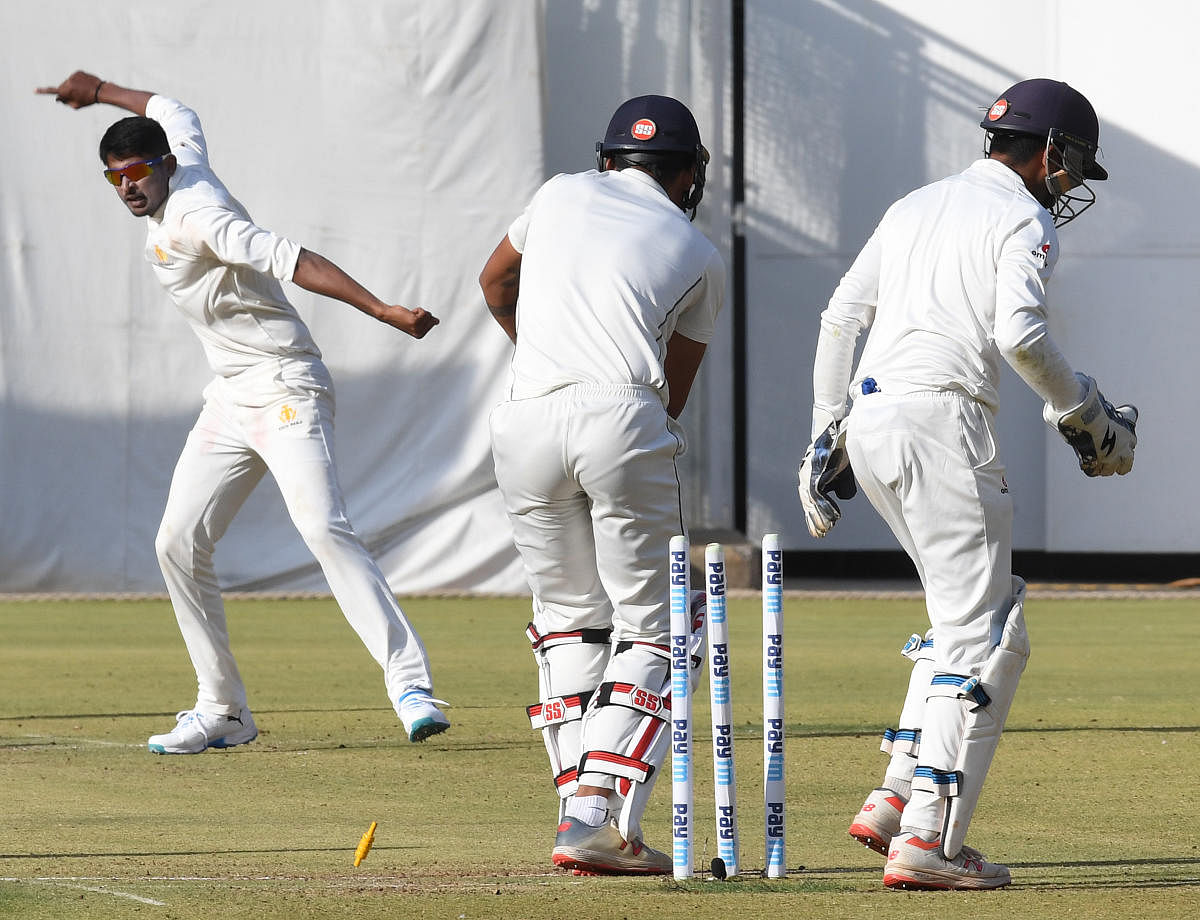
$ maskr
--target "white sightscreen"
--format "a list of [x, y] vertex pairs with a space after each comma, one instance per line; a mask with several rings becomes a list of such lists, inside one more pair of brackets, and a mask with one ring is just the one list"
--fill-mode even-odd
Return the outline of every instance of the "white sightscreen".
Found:
[[1102, 480], [1083, 477], [1068, 446], [1040, 420], [1040, 402], [1011, 371], [1003, 373], [998, 428], [1015, 510], [1015, 548], [1053, 552], [1196, 553], [1200, 546], [1194, 511], [1200, 491], [1191, 460], [1200, 446], [1193, 373], [1200, 320], [1194, 301], [1200, 272], [1196, 204], [1200, 199], [1200, 161], [1187, 60], [1200, 11], [1185, 0], [1157, 0], [1135, 7], [1070, 0], [1019, 0], [1003, 5], [934, 0], [747, 0], [746, 103], [748, 305], [750, 388], [749, 531], [780, 531], [786, 548], [812, 550], [895, 550], [895, 540], [861, 496], [843, 505], [843, 519], [820, 543], [808, 536], [795, 492], [795, 468], [809, 440], [812, 365], [822, 308], [888, 205], [911, 189], [960, 170], [982, 154], [982, 113], [997, 95], [1021, 78], [1048, 77], [1066, 81], [1089, 97], [1099, 115], [1101, 158], [1112, 179], [1094, 184], [1098, 203], [1060, 233], [1061, 256], [1049, 289], [1050, 331], [1074, 367], [1095, 376], [1106, 397], [1141, 408], [1134, 473]]
[[[198, 343], [141, 260], [145, 222], [131, 218], [101, 177], [96, 145], [107, 124], [128, 113], [103, 105], [74, 112], [32, 91], [83, 68], [120, 84], [176, 96], [200, 113], [215, 170], [259, 223], [331, 258], [386, 300], [427, 307], [443, 322], [419, 343], [335, 302], [286, 286], [326, 357], [337, 388], [337, 452], [351, 519], [397, 590], [523, 590], [524, 583], [492, 477], [486, 418], [503, 385], [510, 345], [483, 306], [476, 279], [486, 257], [543, 178], [541, 8], [537, 2], [272, 0], [139, 7], [47, 0], [0, 5], [0, 34], [5, 38], [0, 110], [7, 138], [0, 154], [0, 591], [160, 591], [152, 543], [176, 456], [200, 406], [200, 393], [209, 376]], [[286, 516], [277, 488], [268, 476], [218, 545], [217, 568], [226, 586], [324, 590], [324, 581]]]

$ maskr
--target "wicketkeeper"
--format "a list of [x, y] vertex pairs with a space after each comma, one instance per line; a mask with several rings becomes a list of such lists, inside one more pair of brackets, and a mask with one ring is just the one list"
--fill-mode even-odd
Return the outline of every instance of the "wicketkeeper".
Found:
[[[897, 729], [886, 732], [883, 747], [892, 756], [882, 786], [871, 793], [850, 827], [850, 835], [887, 857], [883, 884], [892, 888], [989, 889], [1009, 884], [1010, 872], [963, 843], [1030, 649], [1023, 618], [1024, 582], [1011, 573], [1012, 505], [996, 438], [1000, 360], [1006, 361], [1045, 402], [1044, 419], [1068, 440], [1086, 476], [1126, 475], [1133, 466], [1137, 412], [1132, 406], [1112, 407], [1090, 376], [1074, 373], [1047, 328], [1046, 286], [1059, 255], [1057, 229], [1095, 202], [1087, 182], [1108, 179], [1097, 161], [1098, 120], [1087, 98], [1063, 82], [1036, 78], [1016, 83], [993, 102], [981, 123], [986, 132], [984, 157], [955, 175], [914, 191], [891, 206], [839, 285], [822, 315], [814, 369], [813, 441], [799, 467], [800, 495], [811, 535], [824, 536], [839, 518], [836, 500], [862, 490], [911, 558], [924, 587], [931, 630], [911, 638], [902, 651], [915, 663]], [[870, 329], [857, 369], [850, 374], [856, 340], [864, 329]]]

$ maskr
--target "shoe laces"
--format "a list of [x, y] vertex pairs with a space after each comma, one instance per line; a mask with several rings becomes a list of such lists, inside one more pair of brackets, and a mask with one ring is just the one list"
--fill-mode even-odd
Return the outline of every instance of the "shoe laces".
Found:
[[414, 689], [403, 692], [400, 696], [398, 702], [401, 707], [423, 704], [427, 704], [448, 706], [449, 705], [446, 701], [435, 698], [427, 691], [420, 689]]

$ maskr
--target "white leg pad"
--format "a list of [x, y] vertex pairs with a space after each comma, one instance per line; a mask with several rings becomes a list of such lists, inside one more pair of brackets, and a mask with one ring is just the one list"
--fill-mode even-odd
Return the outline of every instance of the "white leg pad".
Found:
[[539, 702], [526, 710], [533, 728], [541, 731], [550, 763], [554, 785], [560, 798], [560, 820], [565, 800], [574, 794], [577, 784], [577, 767], [582, 751], [581, 739], [582, 719], [593, 694], [599, 685], [610, 654], [607, 631], [580, 631], [587, 634], [579, 637], [575, 634], [539, 635], [531, 624], [530, 635], [539, 672]]
[[583, 753], [579, 765], [579, 784], [612, 789], [626, 799], [621, 806], [623, 811], [633, 788], [651, 788], [665, 753], [664, 740], [670, 738], [666, 728], [669, 715], [669, 662], [663, 651], [654, 646], [635, 645], [615, 652], [606, 670], [605, 679], [583, 719]]
[[955, 765], [958, 776], [958, 793], [948, 800], [942, 834], [943, 855], [948, 859], [956, 858], [962, 848], [968, 828], [1030, 653], [1030, 647], [1023, 614], [1025, 582], [1014, 576], [1014, 598], [999, 645], [992, 651], [980, 674], [977, 687], [963, 688], [964, 703], [968, 705], [963, 736]]
[[[661, 767], [670, 748], [671, 735], [669, 722], [671, 681], [669, 648], [660, 651], [664, 656], [658, 666], [660, 696], [664, 703], [663, 718], [654, 717], [645, 709], [640, 715], [636, 709], [625, 710], [637, 720], [624, 746], [626, 754], [653, 768], [642, 779], [634, 779], [627, 773], [616, 780], [615, 789], [621, 799], [617, 825], [624, 840], [642, 840], [640, 822]], [[691, 653], [691, 684], [694, 692], [699, 682], [704, 660], [707, 610], [705, 593], [697, 590], [691, 597], [692, 622]], [[631, 651], [613, 656], [612, 671], [634, 670], [649, 664], [643, 653], [634, 658]], [[589, 720], [586, 738], [590, 747], [592, 739]], [[622, 663], [627, 656], [631, 660]]]
[[913, 633], [900, 652], [914, 662], [906, 696], [899, 719], [899, 729], [886, 729], [880, 750], [892, 756], [886, 775], [911, 779], [920, 747], [928, 689], [934, 672], [932, 629], [923, 637]]

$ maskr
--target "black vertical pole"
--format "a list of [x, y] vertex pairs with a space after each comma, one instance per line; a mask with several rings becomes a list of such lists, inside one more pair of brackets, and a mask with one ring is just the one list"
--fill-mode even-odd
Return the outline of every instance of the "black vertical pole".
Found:
[[731, 158], [732, 212], [732, 368], [733, 510], [735, 530], [746, 535], [747, 526], [748, 407], [745, 236], [744, 89], [745, 65], [745, 0], [731, 0], [731, 30], [732, 58], [731, 62], [732, 154]]

